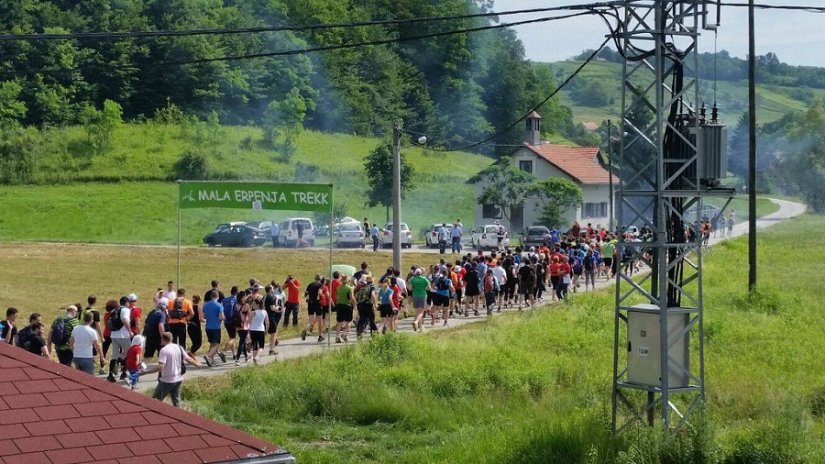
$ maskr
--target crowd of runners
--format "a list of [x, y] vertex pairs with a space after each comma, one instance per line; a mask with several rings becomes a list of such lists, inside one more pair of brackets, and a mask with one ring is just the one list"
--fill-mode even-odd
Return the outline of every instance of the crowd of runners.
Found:
[[[347, 343], [351, 334], [360, 340], [367, 332], [371, 336], [397, 331], [399, 319], [412, 318], [412, 329], [420, 333], [426, 325], [448, 324], [451, 317], [467, 317], [484, 312], [488, 316], [505, 308], [529, 308], [543, 300], [565, 300], [571, 292], [594, 290], [597, 278], [612, 279], [620, 265], [629, 275], [636, 271], [638, 258], [645, 255], [643, 242], [653, 239], [651, 231], [644, 227], [636, 233], [625, 232], [625, 241], [640, 242], [637, 247], [627, 246], [619, 257], [617, 236], [601, 228], [581, 227], [576, 223], [566, 235], [554, 230], [542, 246], [525, 249], [502, 247], [487, 253], [480, 250], [464, 254], [460, 245], [453, 248], [453, 257], [439, 256], [438, 261], [426, 266], [414, 265], [405, 272], [391, 268], [375, 273], [365, 261], [352, 276], [334, 272], [331, 280], [318, 274], [306, 285], [290, 274], [282, 281], [263, 283], [249, 278], [248, 285], [232, 286], [226, 295], [220, 283], [214, 280], [202, 296], [176, 287], [171, 280], [151, 296], [151, 310], [142, 309], [136, 293], [101, 302], [92, 294], [82, 303], [71, 305], [47, 327], [38, 313], [29, 314], [27, 326], [18, 322], [19, 310], [9, 307], [0, 326], [0, 341], [57, 361], [93, 375], [105, 376], [111, 383], [120, 380], [135, 388], [140, 375], [161, 372], [156, 395], [159, 400], [170, 394], [177, 405], [184, 364], [211, 367], [219, 363], [258, 363], [261, 356], [277, 354], [279, 331], [299, 325], [299, 315], [303, 307], [308, 316], [306, 325], [301, 328], [301, 339], [316, 338], [320, 344], [329, 332], [336, 343]], [[327, 322], [334, 324], [327, 333]]]

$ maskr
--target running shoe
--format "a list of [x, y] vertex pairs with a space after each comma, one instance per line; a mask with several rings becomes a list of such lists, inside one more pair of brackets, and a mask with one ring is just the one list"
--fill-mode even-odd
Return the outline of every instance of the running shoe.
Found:
[[303, 342], [304, 341], [306, 340], [307, 333], [306, 329], [304, 329], [301, 334], [301, 338]]
[[416, 332], [418, 329], [418, 323], [415, 321], [412, 322], [413, 331]]
[[343, 336], [343, 340], [345, 343], [348, 342], [347, 334], [344, 334]]
[[385, 335], [387, 331], [387, 327], [385, 325], [382, 329], [382, 335]]
[[319, 336], [318, 338], [318, 342], [320, 343], [324, 341], [326, 339], [322, 336]]
[[235, 366], [239, 366], [241, 365], [239, 361], [235, 361]]
[[339, 344], [343, 342], [342, 341], [340, 337], [338, 336], [336, 336], [336, 338], [335, 342]]
[[222, 363], [226, 363], [226, 357], [224, 353], [220, 351], [217, 352], [219, 353], [217, 353], [222, 362]]
[[207, 366], [208, 367], [212, 367], [212, 362], [210, 362], [209, 358], [205, 356], [203, 358], [205, 363]]

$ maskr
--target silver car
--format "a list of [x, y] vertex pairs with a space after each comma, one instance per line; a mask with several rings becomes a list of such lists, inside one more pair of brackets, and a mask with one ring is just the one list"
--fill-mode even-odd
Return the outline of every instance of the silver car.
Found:
[[[388, 248], [393, 246], [393, 225], [391, 222], [386, 224], [379, 234], [379, 242], [381, 246]], [[412, 234], [407, 224], [402, 222], [401, 225], [401, 248], [411, 248], [413, 240], [412, 238]]]
[[363, 229], [360, 223], [345, 223], [337, 226], [335, 232], [334, 238], [335, 242], [335, 246], [340, 248], [347, 247], [363, 247], [365, 234]]

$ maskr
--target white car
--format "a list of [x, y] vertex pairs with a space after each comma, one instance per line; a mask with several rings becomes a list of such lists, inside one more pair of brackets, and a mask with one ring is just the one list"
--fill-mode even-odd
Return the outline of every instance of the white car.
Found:
[[[471, 242], [472, 248], [477, 249], [494, 249], [498, 248], [498, 244], [497, 237], [499, 228], [504, 226], [494, 225], [485, 225], [479, 230], [473, 232]], [[504, 237], [502, 242], [502, 246], [507, 247], [510, 245], [509, 233], [504, 227]]]
[[436, 223], [429, 227], [425, 231], [425, 243], [427, 247], [434, 248], [438, 248], [438, 232], [439, 228], [444, 227], [447, 233], [447, 242], [449, 247], [450, 239], [450, 232], [452, 228], [452, 224], [447, 224], [445, 228], [443, 225], [445, 223]]
[[280, 223], [279, 236], [279, 244], [286, 247], [296, 247], [299, 240], [299, 230], [300, 232], [300, 238], [303, 246], [314, 246], [315, 240], [314, 229], [312, 221], [308, 218], [289, 218]]
[[360, 223], [353, 222], [337, 225], [334, 236], [335, 246], [340, 248], [348, 246], [357, 247], [363, 246], [365, 234]]
[[[392, 247], [393, 243], [393, 225], [391, 222], [386, 224], [379, 234], [379, 242], [382, 247]], [[401, 234], [401, 248], [412, 248], [412, 234], [407, 224], [402, 222], [400, 234]]]

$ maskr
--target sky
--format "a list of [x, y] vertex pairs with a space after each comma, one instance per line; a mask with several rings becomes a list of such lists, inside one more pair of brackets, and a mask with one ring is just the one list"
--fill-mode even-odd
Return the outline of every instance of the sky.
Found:
[[[781, 61], [794, 65], [825, 66], [825, 14], [779, 10], [760, 10], [755, 11], [756, 55], [762, 55], [773, 51]], [[548, 62], [560, 61], [579, 54], [584, 50], [596, 48], [603, 40], [608, 31], [603, 21], [598, 16], [585, 16], [556, 21], [519, 26], [515, 29], [525, 48], [527, 58], [533, 61]], [[732, 56], [746, 58], [748, 51], [748, 9], [743, 7], [724, 7], [722, 11], [722, 23], [718, 33], [718, 50], [728, 50]], [[561, 0], [494, 0], [494, 11], [501, 11], [591, 3], [591, 1]], [[823, 6], [823, 0], [757, 0], [756, 4]], [[700, 52], [714, 52], [714, 33], [706, 30], [699, 41]], [[542, 17], [540, 13], [529, 15], [517, 15], [502, 17], [502, 22], [522, 20], [532, 17]], [[735, 0], [736, 3], [746, 3], [747, 0]]]

